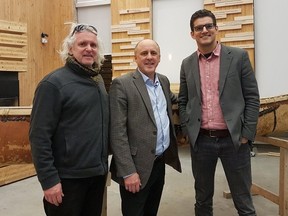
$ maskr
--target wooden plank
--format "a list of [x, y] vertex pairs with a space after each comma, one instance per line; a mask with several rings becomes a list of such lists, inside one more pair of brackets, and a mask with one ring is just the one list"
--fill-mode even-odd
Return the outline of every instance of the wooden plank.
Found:
[[0, 60], [0, 71], [6, 71], [19, 72], [23, 72], [27, 71], [27, 63], [24, 61], [14, 61], [4, 60]]
[[150, 34], [150, 30], [148, 29], [144, 29], [142, 30], [130, 30], [128, 31], [128, 35], [132, 35], [145, 34]]
[[215, 4], [215, 0], [204, 0], [204, 5]]
[[276, 204], [280, 205], [279, 204], [279, 196], [276, 194], [270, 191], [265, 189], [254, 183], [253, 183], [251, 188], [251, 192], [254, 194], [256, 194], [260, 195]]
[[249, 15], [245, 16], [238, 16], [234, 17], [234, 20], [238, 21], [247, 20], [253, 20], [254, 18], [254, 16], [252, 15]]
[[134, 56], [134, 52], [121, 52], [119, 53], [112, 53], [112, 57], [119, 57], [130, 56]]
[[82, 1], [84, 2], [78, 1], [77, 0], [76, 7], [76, 8], [87, 7], [96, 6], [109, 5], [111, 4], [111, 0], [95, 0], [97, 1], [89, 0], [91, 1], [87, 0], [89, 1]]
[[279, 183], [279, 211], [280, 215], [287, 216], [288, 214], [288, 147], [288, 139], [284, 139], [286, 140], [286, 148], [280, 148], [280, 164]]
[[134, 70], [138, 67], [136, 66], [132, 65], [134, 66], [114, 66], [114, 68], [112, 68], [116, 71], [125, 70]]
[[236, 25], [221, 25], [219, 26], [218, 24], [218, 29], [219, 31], [230, 30], [235, 30], [243, 28], [242, 27], [242, 25], [240, 24]]
[[240, 48], [245, 49], [254, 49], [255, 45], [254, 47], [254, 44], [238, 44], [236, 45], [231, 45], [231, 46]]
[[119, 13], [120, 15], [129, 14], [142, 13], [151, 11], [150, 10], [150, 8], [146, 7], [148, 8], [137, 8], [129, 9], [119, 10]]
[[27, 57], [27, 49], [25, 48], [8, 47], [6, 47], [0, 46], [0, 58], [11, 58], [26, 59]]
[[118, 59], [120, 60], [116, 59], [112, 59], [112, 63], [117, 64], [130, 63], [134, 61], [133, 59]]
[[266, 143], [272, 144], [272, 145], [287, 149], [288, 149], [288, 141], [281, 138], [275, 137], [263, 136], [259, 136], [257, 135], [255, 139], [255, 140]]
[[241, 32], [239, 33], [229, 33], [225, 34], [225, 37], [230, 37], [245, 36], [250, 36], [254, 35], [254, 32]]
[[120, 45], [120, 48], [121, 50], [132, 49], [134, 50], [136, 45], [135, 44], [133, 45]]
[[32, 106], [22, 106], [18, 107], [17, 106], [13, 107], [0, 107], [0, 115], [4, 116], [13, 115], [13, 116], [16, 115], [29, 115], [31, 114]]
[[231, 1], [222, 1], [224, 2], [219, 1], [218, 0], [215, 4], [216, 9], [217, 7], [221, 7], [234, 6], [238, 5], [253, 4], [253, 0], [235, 0]]
[[111, 29], [115, 29], [126, 28], [132, 28], [136, 27], [136, 24], [134, 23], [125, 23], [127, 24], [113, 25], [112, 24]]
[[243, 36], [235, 37], [221, 38], [221, 42], [228, 42], [241, 41], [254, 40], [254, 35], [252, 36]]
[[123, 28], [111, 29], [111, 32], [114, 33], [126, 32], [133, 31], [140, 31], [140, 27], [133, 27], [129, 28], [131, 27], [125, 28], [126, 27]]
[[4, 20], [0, 20], [0, 31], [12, 32], [19, 33], [26, 33], [27, 31], [27, 25], [26, 23], [14, 22]]
[[35, 169], [33, 164], [21, 164], [19, 165], [11, 165], [3, 167], [0, 168], [0, 186], [14, 182], [25, 178], [33, 176], [36, 174]]
[[27, 44], [27, 36], [25, 35], [20, 35], [4, 33], [0, 33], [0, 44], [10, 45], [21, 46], [26, 46]]
[[149, 23], [150, 21], [150, 19], [149, 18], [145, 18], [143, 19], [135, 19], [127, 20], [123, 20], [118, 23], [123, 24], [129, 24], [136, 23], [134, 24]]
[[137, 41], [137, 42], [142, 40], [145, 38], [143, 37], [136, 37], [132, 38], [124, 38], [114, 39], [110, 40], [112, 41], [112, 44], [119, 43], [128, 42], [132, 42]]

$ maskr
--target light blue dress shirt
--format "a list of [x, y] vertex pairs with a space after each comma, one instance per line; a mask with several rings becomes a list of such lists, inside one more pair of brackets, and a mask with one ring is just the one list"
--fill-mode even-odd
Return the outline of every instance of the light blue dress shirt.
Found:
[[156, 155], [160, 155], [164, 153], [164, 152], [168, 147], [170, 143], [170, 133], [169, 124], [170, 124], [168, 115], [167, 110], [167, 104], [165, 96], [160, 82], [156, 73], [155, 77], [155, 81], [151, 80], [151, 79], [141, 72], [140, 72], [146, 85], [146, 86], [151, 102], [156, 123], [157, 127], [157, 134]]

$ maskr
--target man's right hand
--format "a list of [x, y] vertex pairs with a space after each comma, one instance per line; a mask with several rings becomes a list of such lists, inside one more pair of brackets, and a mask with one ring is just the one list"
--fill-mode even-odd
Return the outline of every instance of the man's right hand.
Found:
[[62, 198], [64, 195], [62, 191], [62, 187], [61, 183], [59, 183], [54, 186], [46, 190], [44, 190], [44, 196], [46, 200], [47, 201], [52, 204], [56, 205], [57, 206], [62, 203]]
[[133, 174], [128, 177], [124, 179], [125, 188], [130, 192], [135, 193], [140, 191], [141, 183], [139, 176], [137, 173], [135, 173]]

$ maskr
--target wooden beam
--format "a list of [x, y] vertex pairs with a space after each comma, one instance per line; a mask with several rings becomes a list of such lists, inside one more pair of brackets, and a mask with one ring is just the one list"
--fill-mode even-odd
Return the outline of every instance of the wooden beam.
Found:
[[120, 48], [121, 50], [132, 49], [134, 50], [135, 48], [135, 43], [134, 45], [130, 44], [132, 45], [120, 45]]
[[221, 42], [230, 42], [239, 41], [243, 41], [254, 40], [254, 35], [252, 36], [247, 35], [249, 36], [239, 36], [225, 38], [227, 37], [224, 38], [221, 38]]
[[0, 58], [11, 58], [22, 59], [26, 59], [27, 57], [27, 50], [22, 48], [8, 47], [6, 47], [0, 46]]
[[144, 39], [144, 37], [136, 37], [132, 38], [126, 38], [112, 39], [112, 44], [119, 43], [129, 42], [133, 42], [136, 41], [136, 42], [140, 41]]
[[145, 23], [149, 23], [150, 21], [150, 19], [148, 18], [144, 18], [146, 19], [141, 19], [127, 20], [120, 21], [120, 24], [130, 24], [135, 23], [136, 24]]
[[142, 30], [130, 30], [128, 31], [128, 35], [132, 35], [143, 34], [150, 34], [150, 30], [148, 29], [144, 29]]
[[10, 32], [19, 33], [26, 33], [27, 31], [27, 25], [26, 23], [14, 22], [2, 20], [0, 20], [0, 31]]
[[23, 72], [27, 71], [27, 62], [23, 61], [16, 61], [4, 60], [0, 60], [0, 71], [6, 71], [19, 72]]
[[36, 174], [35, 169], [33, 164], [22, 164], [18, 165], [11, 165], [3, 167], [0, 168], [0, 186], [3, 185], [11, 183], [25, 178], [33, 176]]
[[132, 9], [129, 9], [119, 10], [119, 14], [121, 15], [128, 14], [140, 13], [149, 12], [150, 10], [150, 8], [136, 8]]
[[126, 32], [135, 31], [140, 31], [140, 27], [122, 27], [124, 28], [111, 29], [111, 32], [114, 33]]
[[128, 24], [113, 25], [112, 24], [111, 29], [115, 29], [128, 28], [132, 28], [136, 27], [136, 24], [134, 23], [128, 23], [130, 24], [126, 23]]
[[112, 59], [112, 64], [120, 64], [127, 63], [131, 63], [135, 60], [131, 59], [121, 59], [117, 60], [119, 59], [115, 60], [117, 59]]
[[255, 140], [266, 143], [283, 148], [288, 149], [288, 141], [277, 137], [260, 136], [256, 136]]
[[134, 70], [138, 67], [136, 66], [132, 65], [134, 66], [114, 66], [114, 68], [112, 68], [116, 71], [125, 70]]
[[251, 188], [251, 192], [254, 194], [256, 194], [260, 195], [276, 204], [280, 205], [279, 204], [279, 196], [272, 192], [263, 188], [258, 185], [254, 183], [253, 183]]
[[119, 53], [112, 53], [112, 57], [121, 57], [124, 56], [122, 57], [127, 56], [134, 56], [134, 52], [121, 52]]
[[249, 4], [253, 4], [253, 0], [236, 0], [232, 1], [226, 1], [222, 2], [220, 1], [217, 3], [216, 1], [215, 6], [216, 8], [219, 7], [233, 6], [240, 5]]
[[0, 44], [10, 45], [21, 46], [26, 46], [27, 44], [27, 36], [25, 35], [8, 34], [6, 33], [0, 33]]
[[20, 107], [14, 106], [12, 107], [0, 107], [0, 115], [4, 116], [13, 115], [11, 116], [17, 115], [15, 116], [22, 115], [20, 116], [26, 115], [24, 116], [29, 115], [31, 114], [32, 106], [22, 106]]

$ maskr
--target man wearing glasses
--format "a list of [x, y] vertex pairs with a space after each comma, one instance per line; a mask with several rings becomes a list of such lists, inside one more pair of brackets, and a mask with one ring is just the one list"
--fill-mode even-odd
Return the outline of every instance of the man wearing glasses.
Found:
[[217, 42], [216, 38], [218, 31], [215, 15], [211, 11], [203, 9], [195, 12], [191, 17], [190, 23], [191, 33], [191, 37], [196, 40], [198, 50], [183, 60], [180, 73], [179, 109], [181, 122], [183, 129], [188, 136], [191, 146], [192, 168], [194, 178], [196, 195], [195, 212], [195, 216], [213, 216], [213, 208], [214, 181], [216, 165], [219, 157], [222, 163], [235, 206], [240, 216], [254, 216], [256, 215], [251, 196], [250, 189], [252, 184], [250, 151], [251, 143], [254, 139], [258, 119], [259, 107], [259, 94], [256, 80], [247, 52], [243, 49], [228, 47]]
[[109, 114], [108, 97], [103, 80], [99, 72], [103, 60], [96, 28], [87, 24], [72, 25], [69, 35], [64, 40], [60, 54], [66, 65], [50, 73], [40, 81], [35, 92], [31, 117], [30, 140], [33, 159], [38, 178], [44, 193], [44, 208], [47, 216], [100, 216], [102, 211], [102, 204], [108, 166], [108, 126]]

